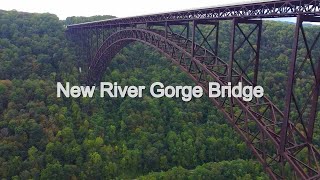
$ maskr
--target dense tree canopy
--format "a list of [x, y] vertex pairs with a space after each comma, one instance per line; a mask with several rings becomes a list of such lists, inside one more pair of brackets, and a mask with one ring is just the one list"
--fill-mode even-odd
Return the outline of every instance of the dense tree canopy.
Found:
[[[268, 179], [260, 165], [253, 157], [245, 144], [228, 124], [224, 118], [206, 97], [195, 99], [187, 103], [175, 98], [166, 98], [156, 99], [147, 94], [140, 98], [101, 98], [97, 95], [93, 98], [56, 98], [56, 81], [80, 84], [82, 75], [77, 66], [79, 59], [76, 49], [65, 37], [65, 25], [87, 21], [110, 18], [113, 16], [71, 17], [62, 22], [53, 14], [32, 14], [13, 11], [0, 11], [0, 177], [11, 179], [60, 179], [64, 178], [81, 179], [126, 179], [131, 178], [148, 179]], [[103, 81], [117, 82], [121, 85], [148, 85], [156, 81], [160, 81], [167, 85], [194, 85], [187, 75], [174, 66], [157, 52], [139, 43], [134, 43], [120, 52], [114, 59], [105, 73]], [[286, 78], [286, 73], [292, 40], [293, 26], [286, 23], [266, 21], [263, 28], [263, 43], [261, 59], [263, 72], [259, 76], [261, 84], [272, 99], [281, 105], [280, 99], [285, 95], [282, 88]], [[223, 58], [228, 58], [228, 30], [229, 26], [226, 22], [221, 28], [221, 36], [220, 51]], [[315, 142], [320, 145], [320, 127], [317, 123]], [[310, 31], [315, 31], [311, 25]], [[85, 62], [85, 58], [79, 60]]]

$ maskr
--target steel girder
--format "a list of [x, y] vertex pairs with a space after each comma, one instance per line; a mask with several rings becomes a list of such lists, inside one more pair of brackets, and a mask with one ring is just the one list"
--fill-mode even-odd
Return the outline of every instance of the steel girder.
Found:
[[[243, 85], [257, 85], [258, 83], [260, 41], [261, 37], [261, 20], [248, 20], [247, 17], [279, 17], [298, 16], [292, 53], [288, 75], [288, 82], [286, 88], [285, 108], [283, 112], [266, 97], [259, 99], [255, 98], [249, 102], [245, 102], [237, 98], [217, 98], [211, 99], [218, 109], [226, 116], [228, 121], [242, 137], [273, 180], [297, 177], [301, 179], [320, 179], [320, 153], [313, 143], [313, 130], [318, 108], [318, 102], [320, 78], [320, 64], [316, 58], [316, 44], [319, 40], [320, 33], [316, 34], [313, 41], [307, 40], [302, 22], [320, 22], [319, 18], [313, 16], [319, 14], [319, 0], [308, 0], [300, 1], [292, 0], [290, 1], [275, 1], [245, 5], [180, 12], [95, 22], [68, 26], [68, 32], [79, 40], [78, 43], [85, 47], [89, 66], [89, 83], [99, 81], [107, 65], [118, 52], [128, 44], [134, 41], [138, 41], [153, 47], [170, 59], [191, 77], [191, 79], [208, 91], [208, 82], [215, 81], [225, 86], [230, 80], [234, 85], [241, 81]], [[217, 19], [232, 19], [232, 25], [230, 47], [230, 59], [226, 62], [218, 57], [219, 24]], [[295, 90], [298, 86], [296, 81], [304, 78], [301, 74], [302, 70], [310, 72], [312, 78], [307, 80], [313, 87], [304, 91], [304, 96], [309, 98], [304, 102], [299, 102]], [[246, 45], [249, 47], [252, 57], [238, 62], [238, 49]], [[302, 61], [298, 58], [299, 41], [307, 51]], [[204, 24], [211, 27], [210, 31], [206, 34], [198, 27]], [[247, 32], [242, 30], [242, 25], [251, 27], [251, 31]], [[237, 32], [243, 39], [237, 43], [235, 39]], [[180, 26], [181, 32], [175, 31], [171, 26]], [[248, 72], [253, 72], [253, 77], [249, 77]], [[197, 32], [202, 39], [196, 39]]]
[[[231, 43], [230, 62], [225, 62], [218, 57], [215, 52], [211, 51], [215, 48], [207, 49], [202, 45], [208, 36], [202, 34], [203, 40], [199, 44], [194, 41], [197, 23], [196, 21], [191, 24], [192, 32], [191, 40], [183, 36], [182, 33], [176, 33], [164, 26], [164, 30], [131, 28], [123, 29], [117, 31], [109, 36], [102, 44], [90, 62], [89, 69], [89, 81], [94, 82], [99, 80], [109, 61], [125, 46], [130, 42], [137, 41], [144, 43], [156, 49], [170, 59], [191, 77], [191, 79], [204, 88], [205, 92], [208, 93], [208, 82], [216, 81], [223, 85], [227, 85], [227, 81], [241, 82], [245, 85], [256, 85], [257, 79], [249, 79], [246, 71], [250, 65], [255, 64], [252, 68], [255, 73], [258, 73], [260, 34], [261, 34], [261, 21], [241, 20], [234, 19], [232, 29], [233, 29], [231, 37], [236, 33], [237, 27], [243, 37], [243, 41], [239, 45], [240, 48], [245, 43], [249, 44], [255, 56], [252, 60], [246, 60], [247, 64], [237, 64], [236, 59], [237, 48], [232, 37]], [[320, 158], [318, 151], [311, 142], [303, 141], [297, 141], [290, 137], [289, 132], [287, 135], [285, 148], [280, 151], [282, 143], [281, 137], [284, 115], [266, 96], [260, 99], [255, 98], [249, 102], [245, 102], [237, 98], [211, 98], [211, 100], [216, 106], [227, 118], [229, 122], [242, 137], [248, 146], [262, 164], [264, 168], [273, 179], [280, 179], [291, 178], [296, 176], [305, 179], [311, 178], [316, 179], [319, 175], [319, 168], [317, 163]], [[286, 127], [290, 127], [290, 132], [304, 138], [304, 135], [296, 127], [294, 122], [288, 121]], [[256, 27], [246, 35], [238, 24], [252, 24]], [[300, 149], [304, 146], [308, 146], [311, 151], [305, 152], [302, 156], [311, 157], [311, 162], [299, 157], [301, 154]], [[255, 42], [250, 41], [250, 37], [255, 31], [258, 35]], [[211, 22], [213, 29], [219, 24]], [[189, 29], [190, 25], [181, 24]], [[213, 34], [211, 30], [209, 35]], [[189, 36], [188, 32], [185, 36]]]
[[300, 14], [311, 15], [320, 15], [320, 10], [319, 8], [320, 0], [277, 0], [272, 1], [258, 2], [246, 4], [232, 5], [221, 7], [216, 7], [193, 10], [184, 11], [176, 12], [171, 12], [160, 14], [149, 15], [124, 18], [117, 18], [113, 19], [86, 23], [77, 24], [68, 26], [68, 29], [88, 28], [97, 27], [108, 27], [112, 26], [117, 27], [121, 26], [125, 27], [134, 24], [156, 23], [168, 21], [186, 21], [215, 19], [216, 20], [231, 20], [234, 18], [265, 18], [288, 17], [295, 17]]
[[[286, 89], [284, 116], [283, 123], [281, 128], [280, 153], [283, 154], [286, 149], [292, 149], [295, 153], [296, 158], [300, 152], [305, 151], [307, 152], [307, 160], [304, 166], [307, 170], [308, 176], [314, 177], [314, 179], [320, 179], [320, 174], [314, 174], [311, 167], [315, 167], [319, 168], [320, 160], [320, 156], [319, 152], [313, 144], [313, 131], [318, 108], [318, 101], [320, 81], [320, 72], [319, 51], [315, 50], [316, 47], [319, 42], [320, 32], [317, 32], [317, 34], [313, 35], [312, 39], [308, 39], [302, 22], [320, 22], [320, 18], [316, 17], [299, 15], [297, 19], [294, 37], [291, 60], [289, 65], [288, 78]], [[304, 87], [305, 85], [298, 84], [299, 79], [303, 79], [308, 83], [312, 85], [311, 88]], [[299, 97], [296, 90], [303, 87], [303, 94], [302, 96], [307, 97], [305, 101], [302, 101], [301, 95]], [[299, 59], [298, 50], [305, 47], [306, 51], [302, 59]], [[302, 71], [309, 74], [308, 76], [302, 75]], [[284, 158], [282, 158], [280, 163], [284, 163]], [[291, 145], [290, 141], [295, 142]]]

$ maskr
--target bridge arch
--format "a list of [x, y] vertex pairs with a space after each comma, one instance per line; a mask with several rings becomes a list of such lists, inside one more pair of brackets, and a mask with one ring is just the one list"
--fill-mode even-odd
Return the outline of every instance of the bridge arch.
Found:
[[[237, 76], [238, 82], [242, 82], [245, 85], [252, 85], [253, 83], [234, 69], [229, 70], [230, 64], [223, 61], [213, 53], [199, 45], [195, 44], [205, 56], [192, 56], [191, 49], [189, 40], [183, 37], [173, 33], [165, 36], [165, 32], [160, 30], [132, 28], [126, 28], [118, 31], [109, 36], [103, 43], [97, 51], [89, 66], [89, 77], [90, 81], [95, 81], [99, 80], [108, 63], [121, 49], [132, 42], [137, 41], [154, 48], [164, 55], [189, 75], [190, 78], [197, 84], [203, 87], [204, 91], [208, 94], [208, 82], [216, 81], [221, 85], [226, 85], [230, 78], [229, 74], [231, 71], [233, 76]], [[289, 155], [302, 149], [296, 149], [285, 150], [285, 154], [281, 154], [278, 150], [280, 146], [280, 137], [282, 121], [284, 116], [281, 110], [280, 110], [266, 97], [259, 99], [255, 98], [249, 103], [237, 98], [210, 98], [216, 107], [224, 114], [228, 121], [241, 136], [249, 147], [254, 153], [263, 166], [273, 179], [282, 179], [280, 157], [284, 157], [286, 162], [295, 167], [298, 174], [302, 177], [307, 177], [305, 170], [308, 166], [300, 162], [303, 161]], [[290, 128], [301, 138], [305, 137], [291, 123]], [[318, 169], [308, 169], [316, 174]], [[292, 138], [288, 144], [294, 144]], [[316, 150], [316, 147], [307, 147]], [[296, 168], [296, 164], [301, 165]]]
[[[89, 74], [90, 80], [96, 81], [107, 66], [108, 61], [111, 61], [114, 56], [124, 47], [134, 41], [143, 43], [157, 50], [169, 59], [175, 64], [180, 67], [183, 71], [187, 72], [191, 71], [195, 71], [194, 67], [199, 71], [201, 71], [198, 66], [202, 66], [200, 62], [192, 61], [192, 57], [190, 53], [185, 49], [181, 47], [174, 42], [166, 38], [161, 35], [161, 31], [153, 31], [141, 29], [127, 29], [116, 32], [106, 39], [97, 51], [94, 57], [90, 62], [89, 67]], [[196, 78], [194, 76], [190, 76], [193, 80], [197, 82]], [[182, 61], [176, 61], [179, 57]], [[187, 67], [188, 64], [191, 67]], [[227, 67], [227, 64], [224, 65]], [[92, 77], [96, 76], [97, 78]]]
[[[67, 33], [78, 45], [84, 48], [80, 54], [92, 60], [90, 63], [89, 76], [90, 83], [98, 81], [109, 61], [124, 47], [134, 41], [139, 41], [157, 49], [185, 71], [196, 83], [201, 85], [206, 90], [207, 82], [216, 81], [221, 85], [231, 82], [236, 85], [239, 81], [246, 85], [258, 85], [258, 80], [262, 23], [262, 18], [297, 17], [296, 22], [291, 55], [288, 71], [288, 82], [283, 88], [286, 93], [284, 102], [285, 108], [280, 111], [268, 98], [254, 99], [248, 103], [236, 98], [219, 98], [211, 99], [220, 111], [224, 113], [229, 122], [243, 138], [248, 146], [261, 163], [272, 179], [320, 179], [320, 157], [319, 146], [313, 141], [316, 118], [319, 108], [320, 63], [312, 62], [316, 59], [312, 53], [316, 51], [305, 36], [305, 30], [302, 22], [320, 22], [320, 0], [288, 0], [284, 1], [270, 1], [256, 2], [173, 12], [89, 22], [69, 25], [67, 27]], [[219, 40], [219, 22], [227, 20], [231, 21], [230, 36], [229, 62], [224, 62], [217, 57]], [[313, 87], [306, 90], [301, 94], [296, 93], [295, 89], [300, 87], [294, 82], [298, 79], [306, 77], [300, 75], [303, 68], [312, 69], [310, 76], [313, 81]], [[252, 57], [241, 57], [236, 53], [244, 44], [249, 47]], [[307, 50], [304, 57], [298, 58], [298, 51], [301, 45]], [[170, 28], [174, 26], [182, 30], [179, 36]], [[200, 26], [205, 26], [211, 29], [209, 34], [203, 32]], [[319, 42], [319, 34], [314, 36], [313, 44]], [[248, 33], [240, 27], [250, 25]], [[202, 38], [202, 43], [196, 44], [198, 37]], [[98, 49], [96, 56], [93, 59], [93, 53]], [[298, 98], [307, 99], [301, 103]], [[162, 32], [152, 28], [164, 29]], [[208, 47], [209, 51], [202, 47]]]

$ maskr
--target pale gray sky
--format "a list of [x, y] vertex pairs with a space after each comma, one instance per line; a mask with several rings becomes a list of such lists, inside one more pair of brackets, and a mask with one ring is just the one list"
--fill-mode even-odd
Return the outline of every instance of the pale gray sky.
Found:
[[12, 10], [14, 9], [19, 11], [43, 13], [47, 12], [55, 14], [61, 19], [64, 19], [69, 16], [82, 16], [105, 15], [113, 15], [119, 17], [124, 17], [163, 12], [197, 8], [211, 6], [215, 6], [223, 4], [231, 4], [236, 3], [247, 2], [251, 0], [242, 1], [244, 0], [109, 0], [111, 1], [105, 0], [0, 0], [0, 9], [7, 10]]

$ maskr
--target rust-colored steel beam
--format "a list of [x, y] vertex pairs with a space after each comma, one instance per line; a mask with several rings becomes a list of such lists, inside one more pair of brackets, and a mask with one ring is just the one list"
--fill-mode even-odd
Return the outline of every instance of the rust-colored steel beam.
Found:
[[[313, 37], [311, 45], [307, 39], [304, 27], [302, 22], [320, 22], [320, 18], [311, 16], [298, 15], [295, 29], [291, 60], [289, 65], [288, 78], [286, 89], [285, 105], [284, 114], [284, 118], [281, 130], [280, 148], [281, 160], [284, 169], [285, 153], [285, 149], [292, 149], [292, 153], [297, 157], [300, 152], [304, 150], [308, 152], [306, 156], [307, 160], [300, 169], [305, 168], [308, 176], [313, 176], [315, 169], [310, 167], [319, 167], [320, 159], [320, 153], [314, 146], [312, 143], [313, 139], [314, 124], [318, 110], [319, 88], [320, 84], [319, 76], [320, 74], [319, 69], [320, 65], [319, 61], [320, 57], [315, 57], [314, 53], [316, 45], [319, 41], [320, 35], [320, 31]], [[303, 95], [306, 99], [303, 103], [299, 97], [298, 99], [295, 89], [300, 88], [296, 81], [300, 78], [304, 79], [312, 84], [312, 88], [304, 90]], [[306, 49], [306, 53], [302, 62], [298, 62], [298, 50], [302, 48]], [[300, 73], [303, 71], [312, 78], [311, 80]], [[289, 141], [294, 141], [294, 144], [287, 142]], [[297, 149], [293, 147], [299, 147]]]
[[[290, 62], [288, 75], [288, 79], [286, 87], [287, 87], [286, 92], [285, 103], [284, 118], [281, 131], [280, 151], [281, 155], [282, 153], [282, 156], [285, 150], [288, 136], [287, 133], [290, 119], [290, 112], [292, 97], [293, 86], [294, 82], [294, 78], [296, 63], [298, 47], [299, 39], [300, 29], [302, 25], [302, 20], [300, 14], [297, 18], [296, 26], [294, 36], [293, 48], [292, 53], [292, 57]], [[281, 161], [283, 164], [284, 159], [283, 157]]]
[[[263, 21], [259, 20], [234, 19], [232, 25], [231, 35], [230, 52], [230, 67], [237, 69], [242, 74], [238, 77], [234, 77], [235, 81], [232, 81], [232, 71], [230, 71], [230, 77], [229, 81], [237, 84], [242, 77], [243, 76], [250, 80], [256, 87], [257, 83], [259, 66], [260, 51], [261, 37], [262, 26], [262, 22]], [[246, 53], [253, 56], [253, 59], [240, 59], [235, 57], [238, 51], [246, 45], [250, 48], [246, 52]], [[239, 34], [242, 39], [238, 44], [236, 48], [235, 39], [236, 33]], [[241, 25], [251, 26], [251, 30], [248, 32], [244, 31]], [[247, 73], [250, 73], [253, 72], [254, 74], [252, 80]], [[252, 40], [255, 41], [252, 45]]]
[[[271, 1], [256, 3], [203, 9], [118, 19], [72, 25], [68, 27], [67, 31], [75, 41], [85, 47], [89, 61], [88, 76], [89, 83], [99, 81], [112, 58], [124, 47], [134, 41], [138, 41], [153, 47], [159, 51], [189, 75], [193, 81], [204, 88], [205, 92], [208, 92], [208, 82], [215, 81], [222, 85], [226, 85], [229, 81], [234, 85], [241, 81], [243, 85], [257, 86], [258, 82], [259, 63], [262, 22], [253, 18], [276, 17], [298, 17], [295, 33], [291, 60], [288, 75], [287, 94], [285, 98], [285, 110], [281, 110], [266, 97], [254, 98], [249, 103], [237, 98], [211, 98], [212, 102], [225, 116], [228, 121], [243, 139], [263, 166], [272, 179], [320, 179], [320, 154], [317, 146], [313, 145], [314, 126], [319, 109], [318, 105], [319, 97], [320, 73], [320, 57], [315, 57], [315, 51], [319, 51], [317, 44], [320, 38], [320, 32], [313, 37], [311, 43], [307, 40], [303, 22], [320, 22], [320, 18], [315, 16], [320, 15], [319, 0], [285, 0], [283, 1]], [[227, 63], [218, 57], [219, 25], [218, 20], [226, 20], [232, 20], [230, 47], [230, 58]], [[308, 72], [311, 78], [304, 79], [313, 85], [303, 93], [304, 98], [297, 97], [295, 91], [299, 84], [295, 83], [297, 78], [305, 78], [301, 72]], [[244, 47], [250, 50], [250, 58], [237, 60], [239, 49]], [[297, 52], [301, 45], [307, 50], [302, 62], [298, 56]], [[212, 27], [209, 31], [204, 31], [200, 26]], [[243, 26], [248, 26], [250, 30], [244, 30]], [[241, 39], [236, 39], [235, 35], [240, 35]], [[253, 72], [253, 78], [247, 75]], [[307, 99], [304, 103], [300, 99]]]
[[231, 20], [234, 18], [266, 18], [289, 17], [296, 17], [297, 15], [302, 13], [308, 15], [320, 15], [319, 4], [320, 0], [287, 0], [269, 1], [267, 0], [263, 2], [259, 2], [244, 4], [231, 5], [219, 7], [215, 7], [192, 10], [183, 11], [149, 15], [123, 18], [117, 18], [109, 20], [98, 21], [78, 24], [68, 26], [69, 29], [74, 28], [85, 28], [100, 27], [115, 26], [133, 24], [144, 24], [148, 22], [152, 23], [153, 22], [178, 21], [209, 20], [215, 19], [216, 20]]
[[[237, 98], [217, 98], [211, 99], [218, 108], [227, 118], [229, 122], [243, 138], [247, 145], [263, 165], [267, 173], [274, 179], [283, 179], [291, 176], [284, 173], [286, 169], [282, 169], [281, 158], [283, 158], [283, 166], [289, 164], [293, 172], [292, 176], [296, 175], [302, 179], [306, 179], [319, 174], [319, 170], [314, 162], [320, 160], [316, 156], [311, 165], [295, 156], [297, 149], [306, 147], [296, 143], [289, 138], [288, 143], [292, 148], [285, 148], [283, 153], [281, 154], [279, 149], [280, 145], [280, 131], [284, 115], [266, 96], [261, 99], [253, 99], [250, 103], [244, 102]], [[223, 85], [227, 84], [228, 71], [233, 73], [232, 77], [236, 77], [245, 85], [253, 85], [253, 83], [234, 68], [230, 68], [229, 64], [224, 62], [211, 51], [195, 43], [194, 46], [199, 48], [203, 51], [207, 52], [208, 57], [202, 57], [192, 56], [192, 40], [185, 39], [183, 36], [170, 32], [165, 39], [165, 31], [152, 29], [147, 30], [143, 29], [123, 29], [109, 36], [97, 52], [95, 56], [91, 61], [89, 68], [89, 78], [91, 82], [99, 81], [104, 70], [107, 66], [106, 62], [111, 61], [112, 57], [123, 47], [128, 43], [134, 41], [140, 41], [157, 49], [171, 59], [192, 77], [192, 79], [204, 88], [207, 93], [208, 89], [208, 81], [215, 81]], [[309, 142], [310, 153], [316, 154], [318, 150]], [[174, 42], [188, 41], [187, 46], [180, 46]], [[293, 123], [289, 121], [289, 126], [294, 127]], [[212, 59], [216, 59], [216, 62], [212, 63]], [[290, 131], [298, 131], [294, 129]], [[235, 115], [236, 110], [238, 115]]]

